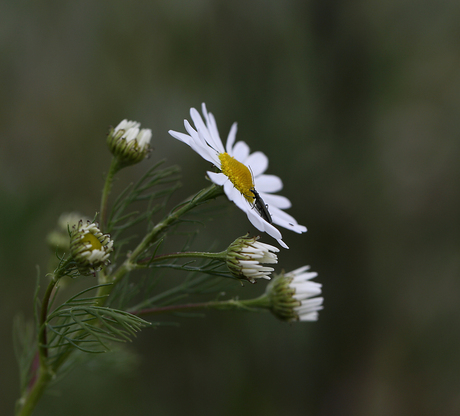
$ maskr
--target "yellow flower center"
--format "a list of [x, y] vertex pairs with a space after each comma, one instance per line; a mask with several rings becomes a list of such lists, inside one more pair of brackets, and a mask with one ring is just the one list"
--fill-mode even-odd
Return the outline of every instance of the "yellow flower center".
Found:
[[100, 250], [102, 249], [102, 245], [98, 238], [91, 233], [90, 232], [86, 234], [85, 234], [81, 240], [82, 243], [86, 244], [90, 244], [92, 246], [88, 249], [91, 251], [96, 250]]
[[232, 157], [227, 153], [220, 153], [219, 158], [221, 162], [221, 171], [228, 177], [235, 187], [250, 203], [254, 203], [254, 196], [250, 189], [254, 189], [254, 184], [252, 179], [252, 175], [250, 171], [247, 166]]

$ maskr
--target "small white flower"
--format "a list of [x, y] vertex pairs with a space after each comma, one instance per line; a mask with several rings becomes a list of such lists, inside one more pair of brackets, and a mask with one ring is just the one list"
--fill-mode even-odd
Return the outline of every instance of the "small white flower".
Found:
[[[251, 153], [247, 144], [242, 141], [235, 142], [237, 127], [237, 123], [233, 124], [230, 130], [225, 149], [219, 134], [214, 116], [207, 112], [205, 104], [203, 102], [202, 109], [206, 124], [196, 109], [191, 108], [190, 113], [196, 129], [194, 129], [186, 119], [184, 123], [188, 134], [178, 132], [170, 130], [171, 136], [187, 144], [201, 156], [219, 169], [220, 173], [206, 172], [213, 183], [223, 186], [228, 199], [236, 204], [247, 216], [250, 222], [259, 230], [267, 233], [278, 241], [282, 247], [289, 248], [282, 240], [282, 236], [279, 230], [272, 225], [272, 223], [301, 234], [307, 231], [306, 227], [298, 224], [294, 218], [282, 210], [291, 207], [290, 201], [285, 197], [273, 194], [283, 188], [282, 180], [278, 176], [264, 174], [268, 166], [268, 158], [264, 153], [260, 152]], [[265, 215], [265, 208], [269, 213]]]
[[144, 159], [150, 150], [149, 144], [150, 144], [152, 133], [150, 129], [140, 129], [140, 123], [133, 121], [129, 121], [125, 119], [118, 124], [116, 128], [110, 131], [107, 140], [108, 145], [113, 155], [119, 159], [121, 165], [124, 166], [131, 165], [139, 162]]
[[319, 283], [310, 281], [310, 279], [315, 278], [318, 274], [315, 272], [308, 272], [310, 266], [304, 266], [284, 275], [288, 278], [292, 278], [289, 285], [294, 291], [293, 298], [300, 302], [300, 305], [293, 307], [300, 321], [316, 321], [318, 318], [318, 311], [322, 309], [323, 297], [314, 297], [321, 294], [321, 289], [322, 285]]
[[309, 280], [317, 276], [317, 272], [308, 272], [310, 266], [304, 266], [289, 273], [277, 275], [267, 286], [266, 295], [269, 300], [269, 307], [273, 314], [282, 320], [289, 321], [316, 321], [318, 318], [318, 311], [322, 309], [323, 297], [314, 297], [321, 294], [321, 284]]
[[77, 225], [73, 226], [70, 238], [70, 249], [72, 256], [75, 260], [82, 275], [86, 275], [93, 274], [109, 264], [110, 264], [109, 258], [110, 254], [113, 250], [113, 240], [111, 240], [109, 234], [103, 234], [98, 227], [98, 223], [93, 223], [89, 221], [84, 225], [81, 219]]
[[255, 283], [256, 279], [265, 279], [270, 280], [270, 275], [274, 268], [264, 266], [261, 264], [275, 264], [278, 262], [276, 253], [279, 249], [268, 244], [258, 242], [259, 237], [252, 237], [244, 236], [237, 239], [231, 244], [227, 250], [227, 266], [234, 276], [240, 279], [247, 280], [252, 283]]
[[140, 149], [144, 148], [144, 147], [149, 145], [151, 139], [152, 133], [150, 129], [139, 129], [140, 123], [133, 121], [129, 121], [125, 119], [114, 129], [114, 135], [115, 135], [123, 130], [124, 132], [121, 137], [125, 139], [128, 143], [134, 140], [136, 140]]

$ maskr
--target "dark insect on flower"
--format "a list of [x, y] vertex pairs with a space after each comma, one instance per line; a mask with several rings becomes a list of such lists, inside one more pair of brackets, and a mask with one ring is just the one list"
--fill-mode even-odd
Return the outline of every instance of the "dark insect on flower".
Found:
[[268, 206], [260, 196], [258, 192], [253, 187], [250, 191], [254, 194], [254, 206], [261, 217], [271, 225], [273, 221], [268, 209]]

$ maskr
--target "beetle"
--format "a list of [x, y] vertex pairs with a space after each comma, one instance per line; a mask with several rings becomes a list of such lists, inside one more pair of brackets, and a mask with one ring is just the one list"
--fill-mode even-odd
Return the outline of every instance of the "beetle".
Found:
[[254, 206], [261, 217], [270, 224], [272, 224], [272, 218], [268, 209], [268, 206], [261, 197], [259, 193], [257, 192], [255, 188], [253, 188], [249, 190], [253, 193], [255, 202], [254, 201]]

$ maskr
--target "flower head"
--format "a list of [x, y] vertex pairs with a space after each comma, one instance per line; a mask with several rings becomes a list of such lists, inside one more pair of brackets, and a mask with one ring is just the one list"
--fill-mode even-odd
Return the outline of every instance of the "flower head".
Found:
[[322, 309], [323, 297], [314, 297], [321, 294], [321, 284], [309, 280], [317, 276], [317, 272], [308, 272], [310, 266], [304, 266], [289, 273], [283, 273], [275, 277], [267, 286], [266, 292], [270, 300], [270, 308], [273, 314], [282, 320], [291, 321], [316, 321], [318, 318], [318, 311]]
[[93, 223], [88, 220], [85, 226], [81, 219], [77, 225], [73, 226], [71, 233], [70, 249], [71, 253], [79, 268], [80, 274], [85, 275], [93, 274], [109, 264], [110, 264], [109, 258], [110, 254], [113, 250], [113, 242], [108, 234], [103, 234], [98, 227], [98, 223]]
[[269, 267], [263, 266], [262, 263], [269, 264], [277, 264], [277, 257], [275, 253], [280, 250], [276, 247], [263, 243], [257, 241], [260, 237], [249, 237], [246, 235], [237, 239], [231, 244], [227, 250], [227, 266], [234, 276], [240, 279], [248, 280], [249, 282], [254, 283], [260, 278], [270, 280], [269, 274], [275, 269]]
[[219, 134], [214, 116], [207, 112], [204, 102], [202, 107], [205, 123], [196, 109], [191, 108], [190, 113], [195, 126], [194, 129], [186, 119], [184, 123], [188, 134], [178, 132], [170, 130], [171, 136], [187, 144], [200, 155], [219, 169], [220, 173], [212, 172], [207, 172], [211, 181], [218, 185], [223, 186], [228, 199], [234, 202], [247, 216], [249, 220], [258, 230], [266, 232], [277, 240], [281, 246], [287, 248], [287, 245], [283, 242], [281, 233], [273, 224], [286, 228], [301, 234], [307, 230], [305, 226], [299, 225], [293, 217], [283, 211], [292, 205], [286, 197], [274, 194], [282, 189], [283, 185], [281, 180], [278, 176], [264, 174], [268, 166], [268, 157], [261, 152], [250, 153], [248, 145], [242, 141], [235, 142], [237, 127], [235, 122], [230, 129], [225, 149]]
[[107, 142], [110, 150], [112, 153], [119, 161], [122, 166], [126, 166], [138, 163], [144, 159], [150, 150], [149, 144], [151, 139], [152, 133], [150, 129], [139, 129], [140, 123], [133, 121], [129, 121], [125, 119], [114, 129], [111, 129], [107, 138]]

